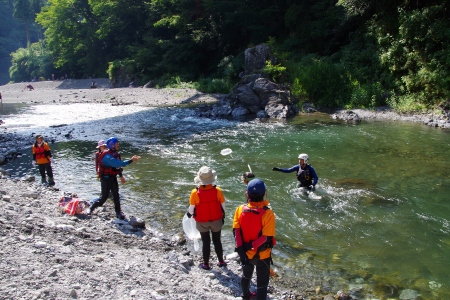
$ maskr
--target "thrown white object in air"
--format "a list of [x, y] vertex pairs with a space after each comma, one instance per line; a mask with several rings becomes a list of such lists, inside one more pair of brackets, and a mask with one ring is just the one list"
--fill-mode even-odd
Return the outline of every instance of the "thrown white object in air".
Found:
[[194, 218], [193, 217], [189, 218], [188, 218], [186, 214], [185, 214], [182, 221], [183, 229], [187, 237], [194, 240], [194, 250], [198, 252], [199, 248], [198, 239], [200, 239], [201, 238], [200, 233], [196, 228], [196, 222]]
[[220, 154], [226, 156], [224, 155], [228, 155], [232, 153], [232, 150], [230, 148], [226, 148], [226, 149], [221, 150]]

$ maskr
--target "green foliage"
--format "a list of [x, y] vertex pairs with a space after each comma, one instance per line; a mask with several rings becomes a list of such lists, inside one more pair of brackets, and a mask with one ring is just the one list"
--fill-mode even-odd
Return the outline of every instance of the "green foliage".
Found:
[[379, 82], [373, 83], [360, 84], [356, 81], [353, 82], [353, 86], [351, 95], [350, 102], [345, 105], [346, 109], [357, 108], [370, 108], [372, 109], [378, 106], [385, 105], [385, 99], [386, 97], [384, 91]]
[[200, 80], [196, 82], [188, 82], [184, 81], [178, 76], [174, 76], [164, 81], [160, 81], [160, 86], [170, 88], [185, 88], [196, 89], [204, 93], [220, 93], [225, 94], [230, 92], [234, 84], [229, 81], [224, 79], [206, 78], [200, 78]]
[[310, 102], [320, 107], [326, 107], [331, 108], [344, 106], [349, 101], [351, 94], [351, 83], [343, 67], [325, 60], [317, 59], [312, 59], [303, 63], [292, 63], [289, 68], [289, 73], [291, 77], [292, 86], [291, 90], [293, 95]]
[[[389, 103], [400, 109], [421, 109], [420, 106], [431, 107], [450, 97], [450, 1], [442, 0], [425, 1], [319, 0], [291, 1], [243, 0], [143, 0], [139, 1], [121, 0], [110, 1], [92, 0], [50, 0], [35, 19], [45, 30], [45, 43], [48, 48], [47, 58], [52, 60], [58, 72], [70, 74], [71, 77], [104, 76], [105, 72], [113, 79], [119, 72], [141, 82], [159, 80], [161, 86], [192, 86], [204, 91], [228, 92], [244, 65], [243, 53], [246, 48], [268, 41], [272, 52], [278, 59], [278, 63], [267, 63], [264, 71], [277, 83], [290, 83], [293, 95], [322, 107], [372, 107]], [[45, 0], [10, 0], [0, 2], [0, 8], [10, 15], [30, 24], [30, 37], [39, 36], [39, 29], [31, 23]], [[17, 27], [7, 35], [0, 31], [0, 72], [6, 55], [26, 44], [25, 33], [17, 34]], [[14, 77], [21, 78], [35, 72], [37, 57], [34, 50], [30, 55], [22, 50], [15, 53]], [[1, 28], [9, 28], [10, 23], [6, 17], [0, 21]], [[28, 59], [32, 65], [24, 64]]]
[[264, 68], [263, 67], [263, 72], [269, 75], [270, 78], [275, 82], [282, 82], [286, 80], [286, 67], [282, 66], [281, 64], [273, 65], [270, 61], [266, 61], [266, 64]]
[[224, 79], [204, 78], [200, 78], [200, 79], [195, 85], [196, 89], [204, 93], [218, 93], [225, 94], [230, 93], [232, 89], [234, 84], [228, 80]]
[[51, 59], [49, 54], [47, 50], [43, 47], [43, 42], [31, 44], [29, 48], [20, 48], [15, 52], [11, 54], [12, 58], [12, 65], [9, 70], [11, 80], [15, 82], [28, 81], [35, 77], [38, 78], [42, 77], [47, 78], [51, 78], [51, 74], [53, 73], [53, 68]]
[[431, 107], [425, 106], [426, 99], [422, 92], [418, 94], [416, 93], [413, 94], [410, 93], [392, 97], [387, 101], [390, 107], [391, 107], [396, 111], [400, 113], [415, 112], [425, 112]]
[[403, 107], [413, 107], [415, 102], [409, 99], [415, 96], [423, 106], [432, 106], [450, 97], [450, 30], [450, 3], [443, 1], [434, 1], [428, 5], [412, 9], [405, 7], [399, 10], [399, 30], [395, 34], [377, 31], [381, 54], [381, 62], [388, 67], [394, 78], [397, 86], [396, 91], [400, 98], [393, 104], [404, 103]]

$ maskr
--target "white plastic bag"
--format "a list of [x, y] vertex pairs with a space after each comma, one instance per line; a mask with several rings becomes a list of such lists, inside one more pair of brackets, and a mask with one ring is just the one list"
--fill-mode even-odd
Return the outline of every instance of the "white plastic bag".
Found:
[[187, 215], [184, 215], [182, 222], [184, 232], [189, 239], [193, 239], [194, 241], [194, 250], [198, 252], [199, 248], [198, 239], [200, 239], [201, 238], [200, 233], [196, 228], [196, 222], [194, 218], [188, 218]]

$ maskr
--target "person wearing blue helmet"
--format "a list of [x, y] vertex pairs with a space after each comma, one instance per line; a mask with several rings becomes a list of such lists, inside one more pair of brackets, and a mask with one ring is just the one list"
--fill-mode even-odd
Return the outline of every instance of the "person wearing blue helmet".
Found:
[[98, 207], [103, 205], [106, 201], [110, 192], [112, 193], [115, 207], [116, 217], [122, 220], [125, 219], [125, 215], [121, 209], [119, 193], [119, 187], [117, 179], [118, 174], [122, 183], [125, 183], [125, 179], [122, 174], [122, 168], [137, 160], [141, 157], [134, 155], [130, 160], [122, 161], [120, 154], [118, 151], [119, 147], [119, 140], [115, 137], [111, 137], [106, 141], [107, 149], [101, 153], [98, 159], [99, 169], [99, 173], [101, 184], [101, 198], [88, 209], [87, 213], [90, 214]]
[[[247, 299], [256, 298], [258, 300], [266, 300], [270, 274], [271, 254], [272, 247], [276, 245], [275, 236], [275, 216], [272, 210], [268, 207], [269, 202], [266, 198], [266, 185], [261, 179], [255, 178], [248, 183], [246, 193], [247, 203], [239, 206], [235, 211], [232, 227], [235, 239], [235, 246], [241, 261], [243, 274], [241, 278], [242, 299]], [[250, 281], [256, 267], [257, 287], [256, 293], [250, 291]]]

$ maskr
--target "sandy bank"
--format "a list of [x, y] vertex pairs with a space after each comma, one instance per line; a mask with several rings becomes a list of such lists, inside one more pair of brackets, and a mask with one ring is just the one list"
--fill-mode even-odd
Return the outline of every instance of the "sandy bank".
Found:
[[[148, 106], [168, 106], [181, 104], [206, 103], [212, 103], [217, 101], [224, 95], [216, 94], [205, 94], [193, 89], [167, 89], [145, 88], [112, 88], [108, 79], [102, 78], [97, 79], [85, 79], [58, 81], [50, 81], [34, 82], [30, 83], [34, 88], [34, 90], [23, 89], [29, 83], [17, 83], [0, 86], [0, 92], [2, 93], [3, 103], [97, 103], [128, 104], [136, 104]], [[94, 81], [101, 87], [96, 89], [90, 89], [91, 81]]]

